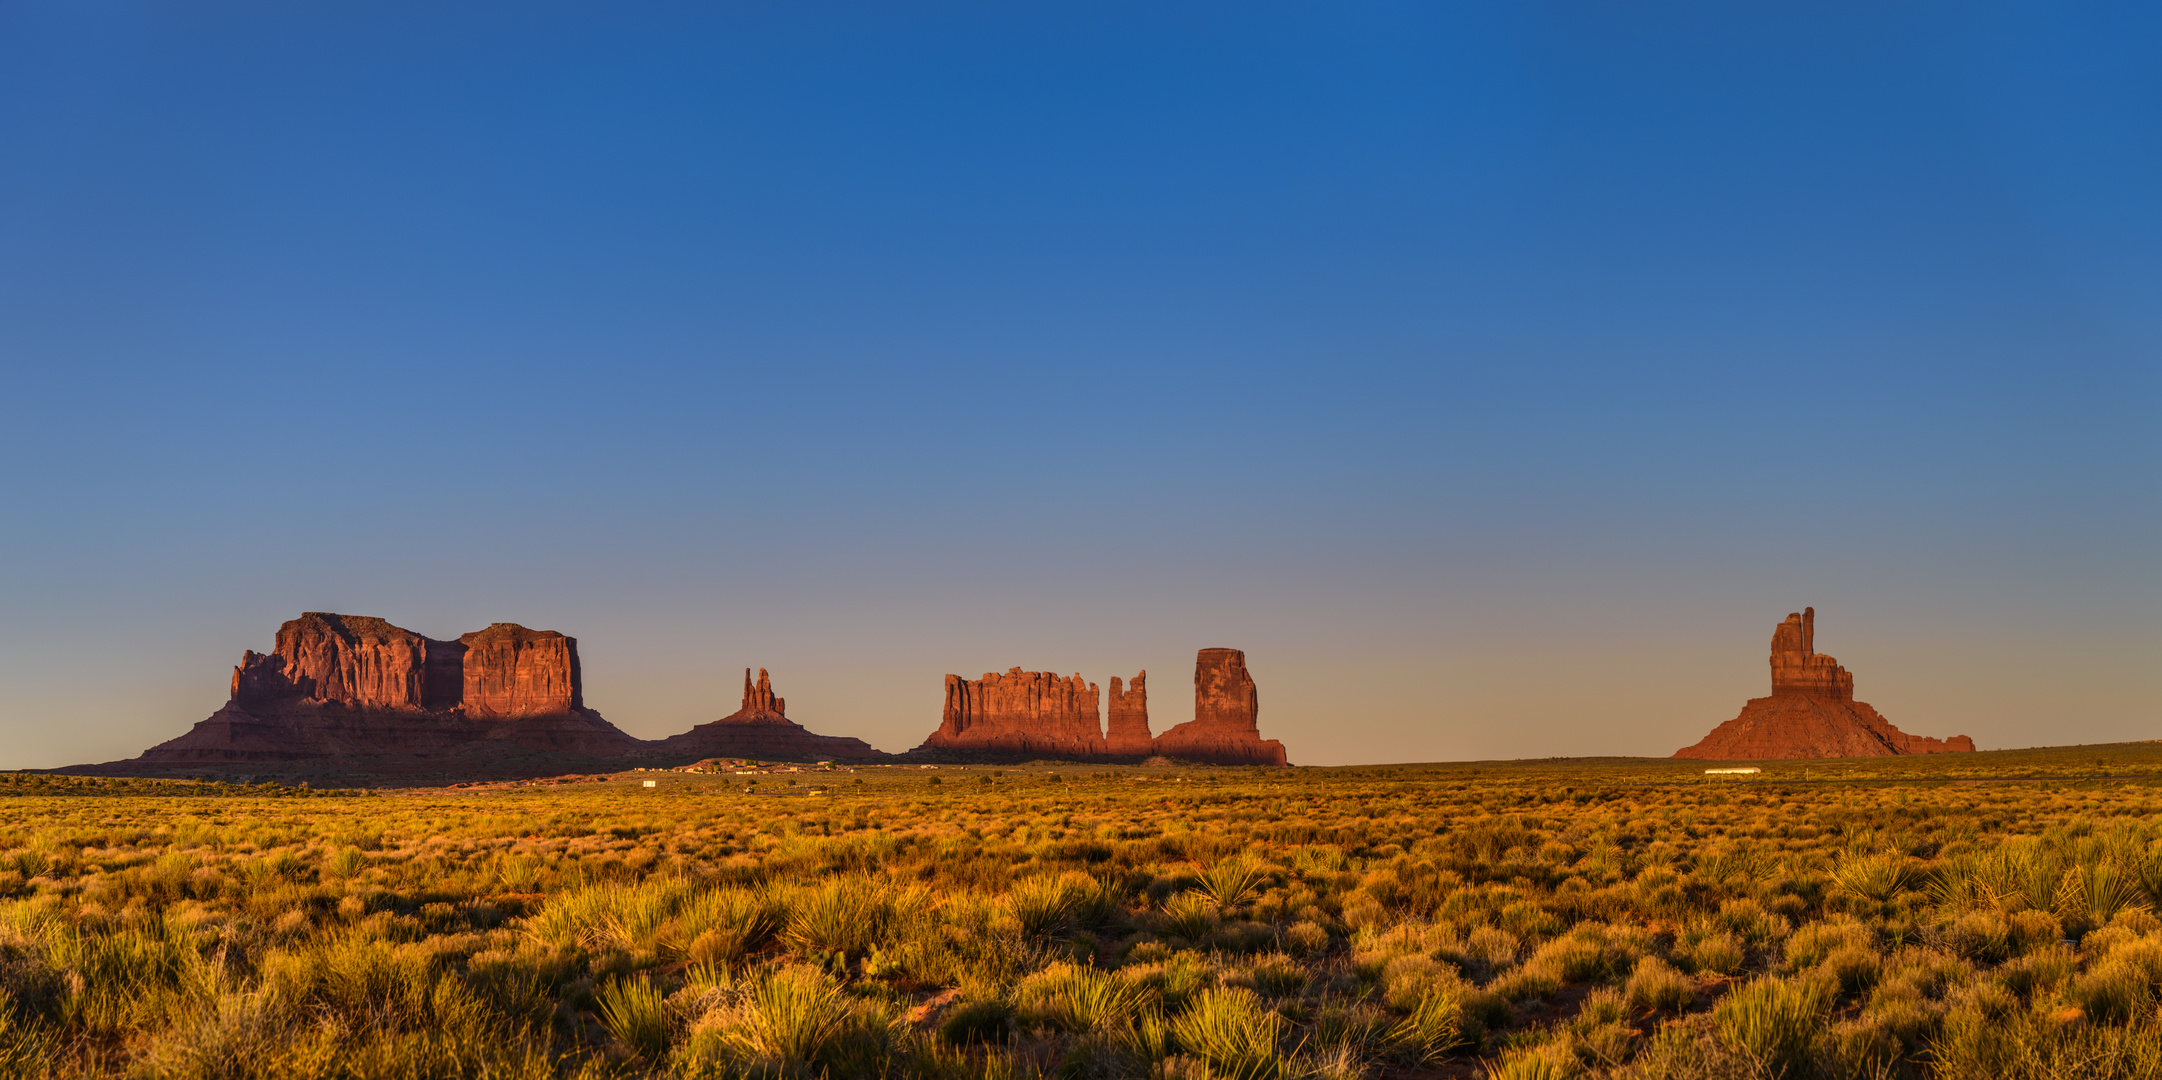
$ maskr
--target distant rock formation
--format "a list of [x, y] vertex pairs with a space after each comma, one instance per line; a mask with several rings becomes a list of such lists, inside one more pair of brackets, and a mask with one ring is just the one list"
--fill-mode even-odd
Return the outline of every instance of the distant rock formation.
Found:
[[1276, 740], [1261, 740], [1258, 729], [1258, 695], [1241, 650], [1218, 648], [1200, 649], [1196, 660], [1194, 720], [1175, 726], [1152, 740], [1156, 755], [1215, 764], [1287, 765], [1284, 746]]
[[1027, 672], [1016, 666], [1002, 675], [988, 672], [978, 681], [947, 674], [942, 725], [917, 749], [999, 758], [1059, 758], [1075, 760], [1101, 759], [1109, 754], [1100, 721], [1098, 687], [1077, 673], [1069, 678], [1046, 672]]
[[1197, 656], [1195, 719], [1152, 738], [1149, 727], [1144, 670], [1127, 685], [1115, 676], [1111, 681], [1108, 731], [1099, 724], [1098, 688], [1078, 674], [1068, 677], [1014, 668], [974, 680], [947, 675], [941, 727], [904, 758], [928, 761], [1017, 761], [1033, 759], [1080, 761], [1137, 762], [1156, 755], [1200, 764], [1285, 765], [1282, 743], [1258, 738], [1258, 696], [1239, 650], [1203, 649]]
[[1871, 705], [1853, 700], [1853, 676], [1831, 656], [1814, 652], [1814, 607], [1789, 616], [1775, 629], [1770, 655], [1772, 691], [1770, 697], [1751, 699], [1737, 717], [1718, 726], [1700, 742], [1675, 753], [1675, 759], [1755, 760], [1878, 756], [1975, 751], [1971, 738], [1963, 735], [1944, 740], [1906, 734], [1889, 723]]
[[755, 684], [746, 668], [741, 708], [737, 712], [659, 742], [658, 753], [667, 758], [685, 757], [695, 760], [711, 757], [734, 757], [767, 760], [877, 760], [888, 756], [858, 739], [814, 734], [785, 717], [785, 700], [774, 693], [767, 670], [759, 668]]
[[1145, 683], [1146, 671], [1136, 673], [1129, 685], [1122, 688], [1121, 678], [1114, 676], [1110, 681], [1107, 702], [1106, 750], [1111, 756], [1145, 758], [1153, 753], [1153, 740], [1149, 729]]
[[[576, 639], [500, 621], [452, 640], [436, 640], [374, 617], [308, 612], [281, 625], [270, 653], [246, 651], [231, 675], [229, 701], [192, 729], [129, 760], [59, 769], [78, 774], [272, 776], [285, 780], [423, 784], [678, 765], [714, 758], [874, 761], [890, 758], [859, 739], [818, 735], [789, 719], [767, 671], [747, 669], [738, 711], [656, 743], [630, 737], [586, 706]], [[1256, 688], [1237, 650], [1205, 649], [1197, 656], [1195, 720], [1151, 737], [1143, 672], [1111, 682], [1107, 734], [1098, 687], [1081, 677], [1014, 669], [973, 680], [947, 675], [942, 725], [906, 759], [1137, 762], [1156, 755], [1213, 764], [1286, 764], [1282, 744], [1258, 738]]]
[[575, 638], [501, 622], [453, 641], [436, 641], [377, 618], [310, 612], [281, 626], [271, 653], [246, 652], [232, 675], [230, 701], [190, 731], [127, 761], [72, 770], [139, 772], [274, 766], [368, 775], [442, 769], [478, 774], [506, 768], [519, 773], [624, 754], [644, 746], [583, 705]]

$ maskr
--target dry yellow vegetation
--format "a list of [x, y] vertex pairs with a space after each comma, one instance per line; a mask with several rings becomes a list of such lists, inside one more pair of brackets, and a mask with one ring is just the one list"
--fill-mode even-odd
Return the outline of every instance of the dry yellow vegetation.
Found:
[[1766, 762], [1763, 774], [1729, 779], [1680, 762], [1571, 761], [1295, 770], [1052, 767], [735, 776], [639, 773], [596, 783], [498, 790], [330, 793], [206, 784], [0, 775], [0, 1075], [196, 1077], [1353, 1077], [2150, 1077], [2162, 1072], [2162, 746], [2131, 746], [1853, 762]]

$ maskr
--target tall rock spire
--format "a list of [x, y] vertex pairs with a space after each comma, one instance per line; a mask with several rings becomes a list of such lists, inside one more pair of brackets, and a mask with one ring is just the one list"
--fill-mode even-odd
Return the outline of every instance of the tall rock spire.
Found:
[[1854, 677], [1831, 656], [1814, 652], [1814, 607], [1789, 615], [1776, 627], [1770, 646], [1771, 695], [1750, 700], [1737, 717], [1720, 725], [1698, 743], [1677, 752], [1674, 757], [1716, 760], [1750, 760], [1851, 757], [1974, 751], [1974, 744], [1968, 736], [1939, 739], [1910, 735], [1896, 728], [1867, 703], [1854, 701]]
[[1146, 757], [1153, 752], [1153, 742], [1149, 727], [1145, 683], [1146, 671], [1136, 674], [1128, 685], [1122, 688], [1121, 678], [1114, 676], [1110, 682], [1107, 701], [1106, 747], [1109, 754], [1122, 757]]

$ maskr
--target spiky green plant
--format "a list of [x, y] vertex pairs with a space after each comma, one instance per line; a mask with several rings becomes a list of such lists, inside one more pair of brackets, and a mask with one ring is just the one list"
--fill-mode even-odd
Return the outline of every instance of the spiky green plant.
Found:
[[793, 899], [783, 939], [799, 953], [829, 953], [858, 957], [882, 939], [893, 905], [887, 888], [868, 878], [850, 876], [831, 879], [797, 894]]
[[1416, 1063], [1426, 1064], [1441, 1061], [1462, 1042], [1463, 1023], [1461, 990], [1454, 984], [1439, 984], [1430, 989], [1406, 1016], [1389, 1029], [1385, 1038], [1402, 1056]]
[[750, 983], [742, 1000], [727, 1016], [713, 1018], [720, 1043], [736, 1052], [740, 1059], [787, 1067], [811, 1066], [843, 1033], [853, 1017], [843, 988], [824, 971], [810, 966], [795, 965], [768, 971]]
[[1290, 1062], [1279, 1046], [1285, 1026], [1281, 1018], [1263, 1008], [1255, 994], [1237, 988], [1206, 990], [1196, 995], [1172, 1025], [1172, 1034], [1181, 1050], [1207, 1064], [1212, 1076], [1228, 1080], [1274, 1080], [1285, 1075]]
[[1822, 985], [1813, 981], [1761, 978], [1731, 992], [1714, 1011], [1714, 1026], [1722, 1042], [1776, 1078], [1805, 1074], [1813, 1063], [1816, 1044], [1829, 1003]]
[[1266, 865], [1248, 856], [1236, 855], [1219, 860], [1199, 873], [1200, 883], [1196, 890], [1220, 910], [1243, 904], [1256, 897], [1269, 879], [1269, 871]]
[[1054, 879], [1039, 877], [1017, 882], [1008, 890], [1004, 900], [1006, 908], [1025, 937], [1048, 937], [1067, 927], [1073, 913], [1075, 897], [1071, 888], [1063, 882]]
[[1912, 886], [1918, 880], [1913, 865], [1905, 856], [1880, 853], [1851, 858], [1842, 861], [1833, 868], [1832, 877], [1837, 887], [1844, 892], [1877, 903], [1883, 903]]
[[600, 1015], [609, 1032], [627, 1047], [651, 1060], [658, 1060], [667, 1050], [670, 1038], [670, 1021], [664, 995], [647, 978], [617, 980], [604, 987], [599, 994]]

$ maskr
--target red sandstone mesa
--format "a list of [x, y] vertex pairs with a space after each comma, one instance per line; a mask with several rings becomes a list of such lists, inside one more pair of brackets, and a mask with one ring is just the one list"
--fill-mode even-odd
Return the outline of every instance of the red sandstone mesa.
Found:
[[1098, 687], [1077, 673], [1069, 678], [1046, 672], [1028, 672], [1016, 667], [1003, 674], [987, 673], [977, 681], [946, 675], [942, 725], [917, 749], [929, 751], [958, 751], [992, 756], [1097, 759], [1109, 753], [1100, 722]]
[[1148, 721], [1144, 671], [1126, 685], [1112, 679], [1108, 733], [1099, 723], [1098, 688], [1078, 674], [1071, 677], [1012, 668], [1003, 675], [987, 673], [978, 681], [947, 675], [941, 727], [909, 754], [915, 757], [1006, 760], [1037, 758], [1127, 761], [1162, 755], [1196, 763], [1285, 765], [1282, 743], [1258, 738], [1258, 696], [1239, 650], [1203, 649], [1197, 656], [1195, 719], [1151, 738]]
[[746, 668], [742, 704], [737, 712], [662, 741], [658, 746], [665, 755], [691, 758], [722, 757], [806, 760], [867, 760], [887, 757], [859, 739], [817, 735], [785, 717], [786, 701], [774, 693], [767, 670], [759, 669], [755, 684]]
[[575, 638], [501, 622], [452, 642], [430, 639], [377, 618], [310, 612], [281, 626], [271, 653], [247, 652], [232, 674], [230, 701], [187, 733], [126, 762], [76, 767], [75, 771], [169, 771], [192, 768], [298, 767], [327, 772], [397, 773], [426, 768], [481, 770], [505, 766], [521, 771], [626, 752], [643, 745], [583, 706]]
[[1770, 654], [1772, 689], [1770, 697], [1751, 699], [1737, 717], [1718, 726], [1700, 742], [1675, 753], [1674, 758], [1717, 760], [1757, 760], [1878, 756], [1975, 751], [1971, 738], [1963, 735], [1944, 740], [1906, 734], [1889, 723], [1868, 704], [1853, 700], [1853, 676], [1831, 656], [1814, 652], [1814, 609], [1807, 608], [1800, 614], [1790, 614], [1775, 631]]
[[1209, 648], [1198, 651], [1195, 675], [1195, 719], [1172, 728], [1152, 740], [1155, 754], [1214, 764], [1287, 765], [1285, 750], [1279, 741], [1260, 739], [1258, 728], [1258, 694], [1240, 649]]

